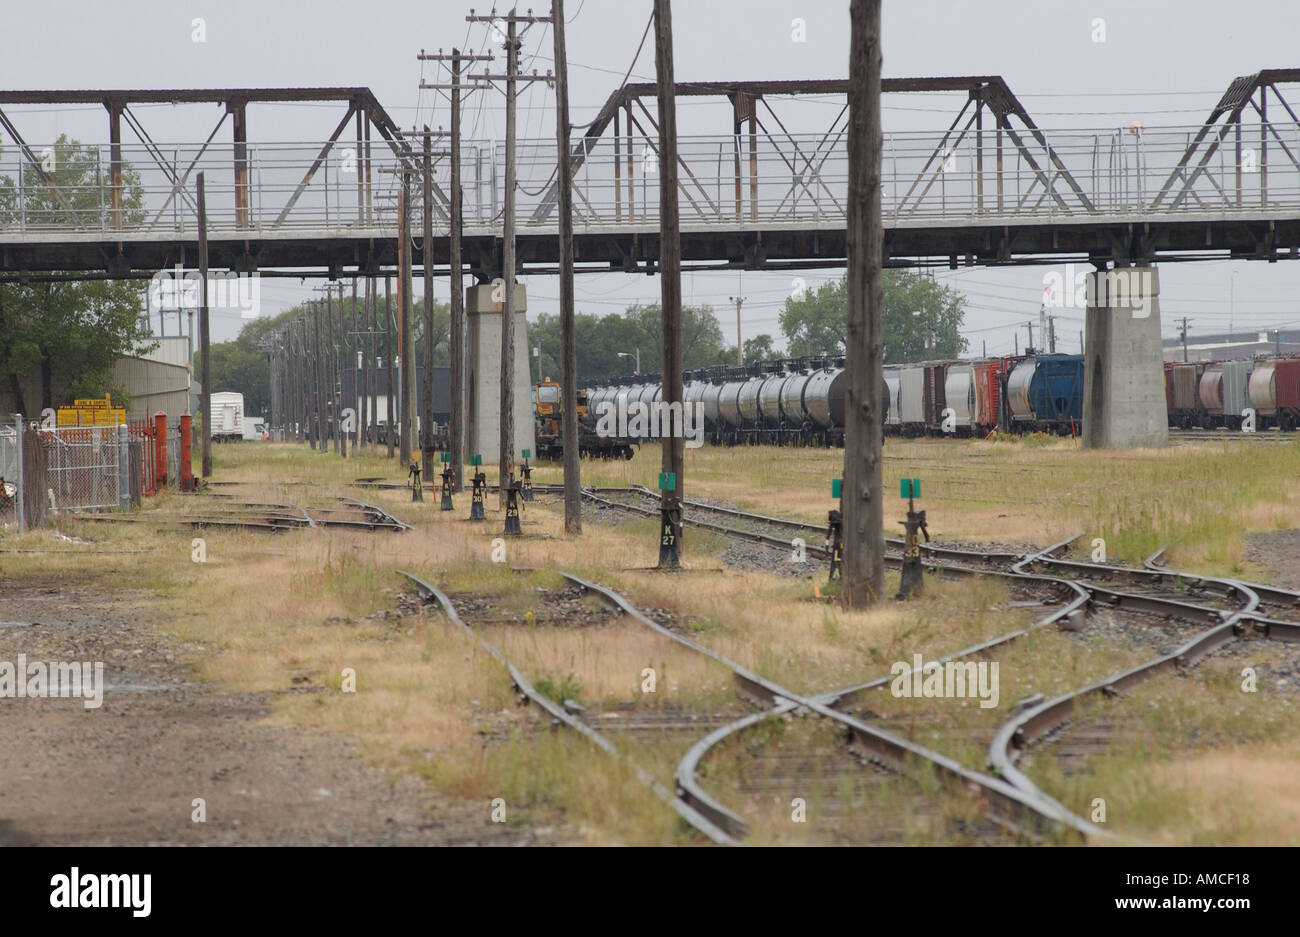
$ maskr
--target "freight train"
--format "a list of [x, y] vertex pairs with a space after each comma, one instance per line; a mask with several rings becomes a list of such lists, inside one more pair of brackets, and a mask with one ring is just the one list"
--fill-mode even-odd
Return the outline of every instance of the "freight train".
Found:
[[1256, 430], [1275, 428], [1290, 430], [1300, 424], [1300, 357], [1262, 357], [1209, 362], [1166, 362], [1165, 367], [1166, 404], [1171, 427], [1243, 429], [1243, 419], [1252, 414]]
[[[1077, 355], [1031, 355], [974, 361], [933, 361], [913, 365], [885, 366], [880, 395], [884, 433], [913, 436], [944, 433], [959, 435], [985, 434], [1001, 424], [1008, 430], [1077, 431], [1082, 411], [1082, 357]], [[682, 399], [702, 413], [706, 438], [714, 444], [843, 445], [846, 374], [842, 358], [790, 360], [751, 368], [719, 368], [685, 374]], [[663, 398], [657, 376], [618, 383], [601, 383], [586, 390], [590, 408], [595, 413], [602, 404], [654, 406]]]
[[[885, 366], [881, 408], [885, 434], [916, 437], [927, 435], [986, 436], [995, 430], [1012, 433], [1041, 432], [1075, 436], [1081, 431], [1085, 366], [1082, 355], [1031, 353], [1023, 355]], [[705, 436], [713, 444], [843, 445], [846, 377], [842, 358], [789, 360], [746, 368], [721, 368], [685, 373], [683, 394], [686, 405], [698, 404], [704, 418]], [[1293, 428], [1300, 423], [1300, 357], [1164, 364], [1167, 418], [1170, 426], [1241, 429], [1244, 412], [1253, 412], [1256, 429]], [[597, 383], [585, 392], [592, 413], [603, 404], [656, 405], [663, 397], [657, 375]]]

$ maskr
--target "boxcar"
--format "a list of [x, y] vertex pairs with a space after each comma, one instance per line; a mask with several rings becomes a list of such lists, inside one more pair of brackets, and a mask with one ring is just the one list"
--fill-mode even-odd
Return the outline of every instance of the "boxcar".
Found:
[[1291, 429], [1300, 424], [1300, 358], [1286, 358], [1275, 360], [1275, 389], [1279, 423], [1286, 429]]
[[1001, 362], [997, 359], [973, 362], [973, 383], [976, 404], [973, 420], [976, 431], [983, 435], [998, 425], [999, 410]]
[[923, 364], [925, 375], [925, 422], [927, 431], [940, 432], [944, 410], [947, 406], [945, 391], [945, 384], [948, 362], [928, 362]]
[[1167, 372], [1168, 384], [1168, 397], [1170, 424], [1187, 428], [1202, 423], [1202, 410], [1198, 390], [1204, 363], [1174, 363]]

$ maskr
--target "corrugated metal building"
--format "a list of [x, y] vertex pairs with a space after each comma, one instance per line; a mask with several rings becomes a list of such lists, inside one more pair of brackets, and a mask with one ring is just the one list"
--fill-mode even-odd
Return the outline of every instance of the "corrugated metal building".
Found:
[[169, 425], [175, 425], [182, 413], [191, 412], [192, 374], [188, 364], [189, 338], [169, 336], [155, 339], [160, 346], [152, 351], [120, 359], [114, 366], [111, 379], [128, 394], [127, 418], [131, 421], [150, 418], [159, 411], [166, 413]]

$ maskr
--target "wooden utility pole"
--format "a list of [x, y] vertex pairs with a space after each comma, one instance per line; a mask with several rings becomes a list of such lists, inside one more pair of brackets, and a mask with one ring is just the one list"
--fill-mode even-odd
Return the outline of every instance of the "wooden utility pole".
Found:
[[561, 350], [561, 397], [565, 532], [572, 534], [582, 533], [582, 513], [577, 408], [577, 373], [574, 313], [574, 270], [572, 204], [572, 166], [570, 154], [570, 138], [563, 0], [553, 0], [551, 12], [554, 46], [557, 152], [557, 175], [560, 275], [559, 283]]
[[464, 346], [465, 331], [463, 269], [461, 240], [463, 223], [463, 188], [461, 182], [461, 99], [462, 89], [482, 87], [474, 83], [462, 85], [461, 71], [464, 64], [495, 59], [491, 54], [462, 53], [454, 47], [450, 55], [426, 55], [422, 52], [418, 59], [452, 63], [450, 67], [452, 79], [450, 85], [430, 85], [422, 83], [421, 88], [445, 89], [450, 92], [451, 115], [450, 122], [450, 229], [449, 233], [450, 297], [449, 350], [451, 361], [450, 385], [451, 389], [449, 435], [454, 492], [462, 490], [464, 483], [466, 421]]
[[208, 247], [206, 225], [205, 179], [203, 172], [199, 172], [197, 178], [197, 199], [200, 289], [200, 363], [202, 375], [200, 397], [202, 436], [201, 442], [202, 478], [209, 478], [212, 473], [211, 434], [211, 409], [210, 330], [208, 299]]
[[[549, 22], [550, 17], [520, 16], [512, 9], [504, 18], [507, 24], [506, 51], [507, 67], [505, 76], [480, 76], [484, 80], [495, 80], [504, 77], [506, 84], [506, 130], [503, 229], [503, 306], [501, 336], [499, 495], [503, 509], [506, 501], [506, 486], [513, 471], [514, 443], [514, 365], [515, 343], [514, 328], [516, 253], [515, 233], [516, 221], [516, 90], [519, 79], [519, 23], [531, 24]], [[472, 14], [466, 18], [468, 22], [496, 21], [502, 18], [493, 15], [478, 16]], [[538, 76], [524, 77], [523, 81], [550, 80], [549, 73], [545, 78]]]
[[[368, 388], [368, 431], [373, 433], [377, 431], [378, 410], [377, 403], [379, 384], [378, 361], [379, 351], [377, 279], [372, 275], [367, 277], [369, 328], [370, 332]], [[378, 440], [376, 435], [374, 444], [378, 445]]]
[[391, 301], [391, 275], [385, 273], [385, 311], [386, 341], [385, 348], [387, 404], [386, 423], [387, 457], [392, 460], [394, 453], [394, 433], [396, 425], [395, 403], [394, 399], [395, 373], [393, 360], [394, 334]]
[[314, 422], [312, 433], [313, 448], [323, 452], [325, 448], [323, 433], [323, 409], [325, 397], [325, 373], [320, 332], [320, 300], [313, 300], [314, 355], [316, 384], [315, 391]]
[[849, 608], [865, 608], [884, 596], [884, 553], [881, 463], [883, 438], [880, 415], [882, 376], [882, 278], [881, 165], [882, 136], [880, 115], [881, 53], [881, 0], [851, 0], [849, 83], [847, 241], [847, 353], [846, 426], [842, 502], [844, 546], [842, 603]]
[[360, 449], [363, 443], [365, 417], [363, 405], [364, 393], [364, 316], [359, 312], [357, 276], [353, 276], [351, 317], [355, 348], [351, 359], [354, 370], [353, 399], [356, 405], [355, 421], [356, 435], [354, 445], [354, 453]]
[[327, 342], [327, 357], [329, 364], [328, 404], [327, 415], [332, 441], [332, 447], [335, 454], [340, 454], [340, 432], [336, 431], [339, 416], [337, 404], [338, 368], [338, 348], [336, 342], [333, 305], [333, 288], [327, 284], [325, 291], [326, 302]]
[[338, 319], [336, 352], [335, 421], [338, 427], [338, 450], [342, 457], [347, 458], [348, 439], [344, 424], [343, 410], [347, 399], [344, 395], [344, 382], [348, 361], [346, 320], [344, 313], [344, 285], [340, 282], [338, 286]]
[[433, 452], [433, 368], [434, 336], [432, 201], [432, 145], [430, 128], [425, 124], [423, 139], [422, 227], [423, 247], [422, 259], [423, 275], [423, 351], [424, 367], [422, 384], [421, 425], [422, 478], [429, 482], [434, 482]]
[[503, 239], [503, 262], [504, 296], [501, 332], [501, 347], [499, 463], [499, 497], [503, 510], [506, 502], [506, 487], [512, 473], [514, 449], [514, 363], [515, 351], [514, 328], [516, 248], [515, 238], [516, 212], [516, 89], [518, 69], [518, 48], [516, 15], [513, 8], [507, 18], [506, 144], [505, 161]]
[[410, 171], [403, 171], [399, 194], [398, 307], [400, 334], [398, 346], [400, 363], [401, 399], [400, 460], [404, 467], [411, 462], [417, 404], [415, 376], [414, 329], [412, 302], [412, 270], [410, 216]]
[[[671, 412], [674, 405], [682, 413], [682, 355], [680, 267], [681, 257], [679, 222], [676, 127], [671, 12], [669, 0], [654, 0], [656, 63], [658, 88], [660, 234], [661, 327], [662, 337], [661, 370], [663, 414]], [[662, 486], [659, 566], [673, 568], [679, 565], [681, 542], [681, 506], [683, 491], [684, 426], [664, 428], [661, 418], [662, 459], [661, 472], [671, 477], [672, 486]]]
[[450, 408], [449, 443], [452, 449], [453, 491], [462, 491], [465, 456], [464, 447], [465, 432], [464, 357], [463, 339], [465, 323], [461, 248], [462, 208], [460, 116], [460, 78], [461, 56], [458, 50], [452, 49], [453, 86], [451, 90], [450, 219], [449, 245], [450, 277], [450, 337], [449, 348], [451, 360], [450, 386], [451, 394]]

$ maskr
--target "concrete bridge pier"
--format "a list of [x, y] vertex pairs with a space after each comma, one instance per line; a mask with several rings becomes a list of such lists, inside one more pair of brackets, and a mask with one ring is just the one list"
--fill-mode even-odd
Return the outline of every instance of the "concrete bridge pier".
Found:
[[[501, 373], [502, 369], [501, 340], [503, 306], [498, 285], [488, 283], [467, 287], [465, 303], [467, 330], [467, 455], [481, 454], [485, 465], [498, 463], [500, 458]], [[525, 285], [516, 282], [514, 334], [515, 346], [513, 377], [514, 456], [517, 460], [522, 450], [536, 451], [528, 335], [526, 316], [527, 304]]]
[[1168, 430], [1160, 320], [1158, 271], [1153, 265], [1128, 265], [1094, 271], [1088, 278], [1087, 293], [1082, 448], [1164, 446], [1168, 440]]

